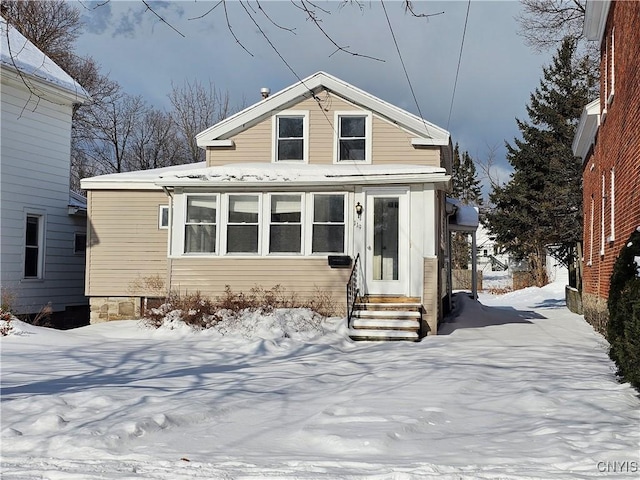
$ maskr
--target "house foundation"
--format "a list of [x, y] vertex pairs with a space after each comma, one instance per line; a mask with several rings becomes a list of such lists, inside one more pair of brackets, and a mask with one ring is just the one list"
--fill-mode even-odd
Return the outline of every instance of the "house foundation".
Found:
[[141, 317], [140, 304], [140, 297], [90, 297], [90, 323], [93, 324], [117, 320], [121, 320], [136, 319]]

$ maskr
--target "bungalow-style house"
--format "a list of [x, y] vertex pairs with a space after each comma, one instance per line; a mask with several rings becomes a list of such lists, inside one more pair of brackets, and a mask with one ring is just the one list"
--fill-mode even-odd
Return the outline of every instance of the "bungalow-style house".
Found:
[[206, 162], [147, 171], [107, 175], [82, 180], [82, 188], [87, 190], [89, 228], [86, 293], [90, 298], [92, 323], [138, 315], [146, 298], [162, 296], [168, 291], [195, 292], [211, 297], [222, 296], [227, 285], [235, 292], [247, 292], [257, 286], [268, 290], [276, 285], [300, 297], [312, 297], [320, 292], [331, 297], [340, 312], [349, 316], [352, 338], [416, 339], [437, 332], [449, 290], [446, 263], [448, 244], [448, 215], [445, 195], [450, 183], [452, 148], [449, 132], [326, 73], [319, 72], [270, 96], [265, 88], [262, 100], [196, 135], [199, 146], [206, 150]]
[[601, 55], [600, 70], [600, 97], [585, 106], [573, 144], [573, 153], [583, 159], [583, 215], [584, 221], [582, 279], [582, 309], [586, 320], [601, 332], [605, 332], [608, 319], [607, 301], [610, 287], [610, 279], [616, 259], [632, 232], [640, 226], [640, 80], [640, 1], [594, 1], [588, 0], [586, 6], [584, 32], [587, 39], [599, 42]]
[[0, 22], [1, 121], [0, 188], [1, 193], [0, 224], [1, 235], [0, 254], [0, 278], [3, 306], [10, 307], [14, 314], [34, 316], [43, 311], [51, 314], [50, 320], [54, 326], [66, 327], [88, 322], [88, 302], [84, 294], [84, 276], [86, 233], [86, 202], [83, 196], [70, 192], [71, 125], [74, 105], [86, 102], [89, 97], [85, 90], [63, 70], [2, 18]]

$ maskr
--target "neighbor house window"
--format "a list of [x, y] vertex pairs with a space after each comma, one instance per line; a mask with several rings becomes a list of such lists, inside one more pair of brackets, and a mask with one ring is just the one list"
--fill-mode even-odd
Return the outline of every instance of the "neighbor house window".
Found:
[[169, 223], [169, 206], [167, 205], [160, 205], [159, 207], [158, 218], [158, 228], [161, 229], [168, 229]]
[[341, 194], [314, 194], [313, 199], [312, 247], [312, 253], [344, 253], [345, 249], [345, 196]]
[[229, 195], [229, 201], [227, 225], [227, 245], [226, 249], [227, 253], [250, 253], [257, 254], [259, 251], [259, 195], [235, 195]]
[[302, 199], [301, 195], [278, 194], [271, 195], [269, 237], [269, 253], [292, 253], [299, 254], [302, 250]]
[[87, 235], [84, 233], [75, 233], [74, 236], [74, 254], [82, 254], [86, 252], [86, 247]]
[[218, 200], [217, 196], [187, 196], [185, 231], [185, 253], [215, 253], [217, 240], [217, 216]]
[[347, 161], [357, 161], [361, 162], [370, 161], [371, 123], [371, 116], [366, 114], [337, 113], [337, 134], [336, 159], [338, 162]]
[[282, 161], [304, 162], [307, 158], [307, 133], [308, 129], [307, 124], [307, 116], [306, 112], [286, 112], [276, 116], [274, 124], [275, 126], [275, 161]]
[[43, 266], [44, 244], [44, 217], [41, 215], [26, 214], [25, 237], [24, 264], [24, 278], [31, 279], [37, 279], [42, 278]]

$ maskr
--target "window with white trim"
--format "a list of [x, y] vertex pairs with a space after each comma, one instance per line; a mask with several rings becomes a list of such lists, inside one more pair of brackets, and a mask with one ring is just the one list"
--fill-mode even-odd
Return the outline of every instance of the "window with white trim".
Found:
[[302, 194], [271, 194], [270, 199], [269, 246], [269, 253], [282, 254], [298, 254], [302, 253]]
[[215, 253], [217, 250], [217, 223], [218, 199], [217, 195], [189, 195], [186, 199], [186, 212], [185, 225], [184, 248], [184, 253]]
[[35, 214], [27, 214], [25, 224], [24, 266], [24, 279], [39, 279], [43, 278], [44, 255], [44, 216]]
[[370, 112], [356, 111], [357, 112], [343, 111], [335, 112], [335, 128], [334, 163], [348, 162], [371, 163], [372, 139], [372, 116]]
[[228, 197], [228, 208], [226, 244], [226, 252], [234, 254], [259, 254], [259, 243], [260, 205], [259, 195], [231, 194]]
[[345, 203], [345, 194], [313, 194], [313, 211], [311, 239], [311, 249], [312, 253], [345, 253]]
[[158, 217], [158, 228], [161, 229], [168, 229], [169, 225], [169, 206], [167, 205], [161, 205], [159, 206]]
[[610, 171], [610, 233], [609, 242], [615, 241], [615, 171], [613, 167]]
[[306, 162], [308, 154], [308, 116], [307, 112], [301, 111], [291, 111], [279, 114], [274, 117], [274, 161], [279, 162]]

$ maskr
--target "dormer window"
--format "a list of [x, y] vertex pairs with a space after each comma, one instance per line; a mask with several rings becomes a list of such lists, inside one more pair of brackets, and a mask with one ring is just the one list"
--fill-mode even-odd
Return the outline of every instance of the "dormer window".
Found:
[[337, 163], [342, 162], [356, 162], [371, 163], [371, 115], [363, 112], [336, 112], [337, 135], [336, 150], [335, 158]]
[[274, 117], [274, 160], [277, 162], [306, 162], [308, 155], [308, 112], [292, 112], [284, 112]]

